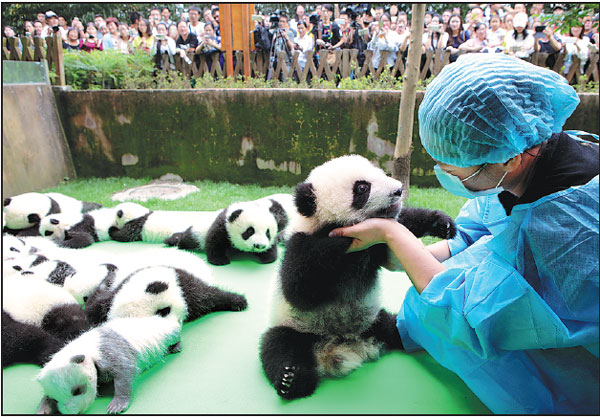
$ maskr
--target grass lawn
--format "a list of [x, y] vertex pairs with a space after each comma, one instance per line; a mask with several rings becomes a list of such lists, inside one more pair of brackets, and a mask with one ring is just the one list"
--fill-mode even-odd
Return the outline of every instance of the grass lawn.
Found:
[[[293, 193], [294, 187], [290, 186], [278, 186], [263, 187], [256, 185], [241, 185], [224, 182], [215, 182], [207, 180], [202, 180], [191, 183], [199, 188], [200, 192], [191, 194], [183, 198], [171, 201], [166, 201], [158, 199], [152, 199], [140, 203], [152, 210], [178, 210], [211, 211], [224, 208], [234, 202], [254, 200], [274, 193]], [[144, 185], [150, 182], [150, 178], [135, 179], [126, 177], [113, 178], [96, 178], [71, 180], [56, 187], [44, 190], [43, 192], [58, 192], [85, 201], [101, 203], [105, 207], [115, 206], [120, 202], [112, 200], [112, 194], [130, 188]], [[455, 196], [441, 188], [422, 188], [411, 186], [407, 206], [420, 207], [441, 210], [455, 218], [466, 199]], [[425, 244], [429, 244], [437, 240], [426, 236], [424, 240]]]

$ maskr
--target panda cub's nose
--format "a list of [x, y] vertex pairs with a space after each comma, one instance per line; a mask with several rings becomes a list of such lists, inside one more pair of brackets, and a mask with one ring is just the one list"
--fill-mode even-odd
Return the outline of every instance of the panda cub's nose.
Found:
[[266, 245], [262, 244], [254, 244], [254, 248], [260, 250], [262, 250], [266, 248]]

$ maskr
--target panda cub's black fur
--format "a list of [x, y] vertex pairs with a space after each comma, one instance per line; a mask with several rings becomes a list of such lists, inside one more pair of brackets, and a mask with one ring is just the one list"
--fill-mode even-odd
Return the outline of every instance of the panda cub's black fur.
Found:
[[383, 309], [378, 296], [378, 272], [381, 266], [391, 265], [389, 251], [385, 244], [379, 244], [362, 251], [347, 253], [353, 239], [348, 237], [329, 237], [329, 232], [336, 228], [355, 224], [366, 219], [375, 217], [397, 219], [418, 236], [431, 235], [446, 238], [455, 235], [455, 227], [451, 218], [439, 211], [401, 207], [402, 183], [391, 178], [362, 157], [353, 155], [337, 158], [314, 169], [305, 182], [296, 186], [295, 203], [302, 218], [289, 241], [273, 291], [271, 310], [271, 327], [263, 335], [260, 346], [260, 355], [265, 374], [280, 396], [287, 400], [312, 395], [322, 375], [342, 376], [357, 368], [363, 361], [378, 358], [381, 349], [402, 349], [402, 344], [396, 325], [396, 317]]

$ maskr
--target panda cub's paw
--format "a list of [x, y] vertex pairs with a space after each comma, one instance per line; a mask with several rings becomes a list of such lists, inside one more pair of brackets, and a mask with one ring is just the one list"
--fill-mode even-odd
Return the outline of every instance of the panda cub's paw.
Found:
[[110, 414], [117, 414], [122, 412], [126, 410], [129, 405], [130, 399], [126, 397], [116, 397], [112, 399], [107, 408], [107, 412]]
[[165, 238], [164, 244], [171, 247], [178, 246], [183, 234], [182, 232], [177, 232], [179, 233], [175, 233], [166, 239]]
[[318, 383], [318, 376], [316, 370], [299, 366], [289, 365], [291, 366], [284, 366], [281, 371], [277, 382], [275, 382], [275, 388], [279, 396], [289, 400], [309, 396], [315, 391]]
[[231, 311], [243, 311], [248, 307], [248, 303], [246, 298], [242, 295], [234, 294], [232, 294], [230, 308], [231, 306]]
[[449, 239], [453, 238], [456, 234], [457, 230], [453, 219], [442, 211], [438, 211], [434, 211], [437, 218], [432, 224], [433, 236], [442, 238]]
[[213, 265], [226, 265], [230, 264], [230, 259], [226, 256], [208, 256], [207, 259], [208, 262]]

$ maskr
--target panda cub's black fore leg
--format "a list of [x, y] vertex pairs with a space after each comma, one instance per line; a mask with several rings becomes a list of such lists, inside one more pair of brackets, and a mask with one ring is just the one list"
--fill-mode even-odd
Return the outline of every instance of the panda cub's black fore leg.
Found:
[[275, 244], [268, 250], [264, 252], [260, 253], [257, 254], [260, 262], [264, 264], [266, 264], [274, 262], [277, 258], [277, 245]]
[[283, 326], [277, 326], [266, 331], [262, 338], [260, 348], [260, 355], [263, 368], [267, 377], [280, 397], [289, 400], [309, 396], [315, 391], [319, 381], [316, 359], [314, 353], [314, 346], [318, 338], [315, 334], [299, 332], [289, 327]]

